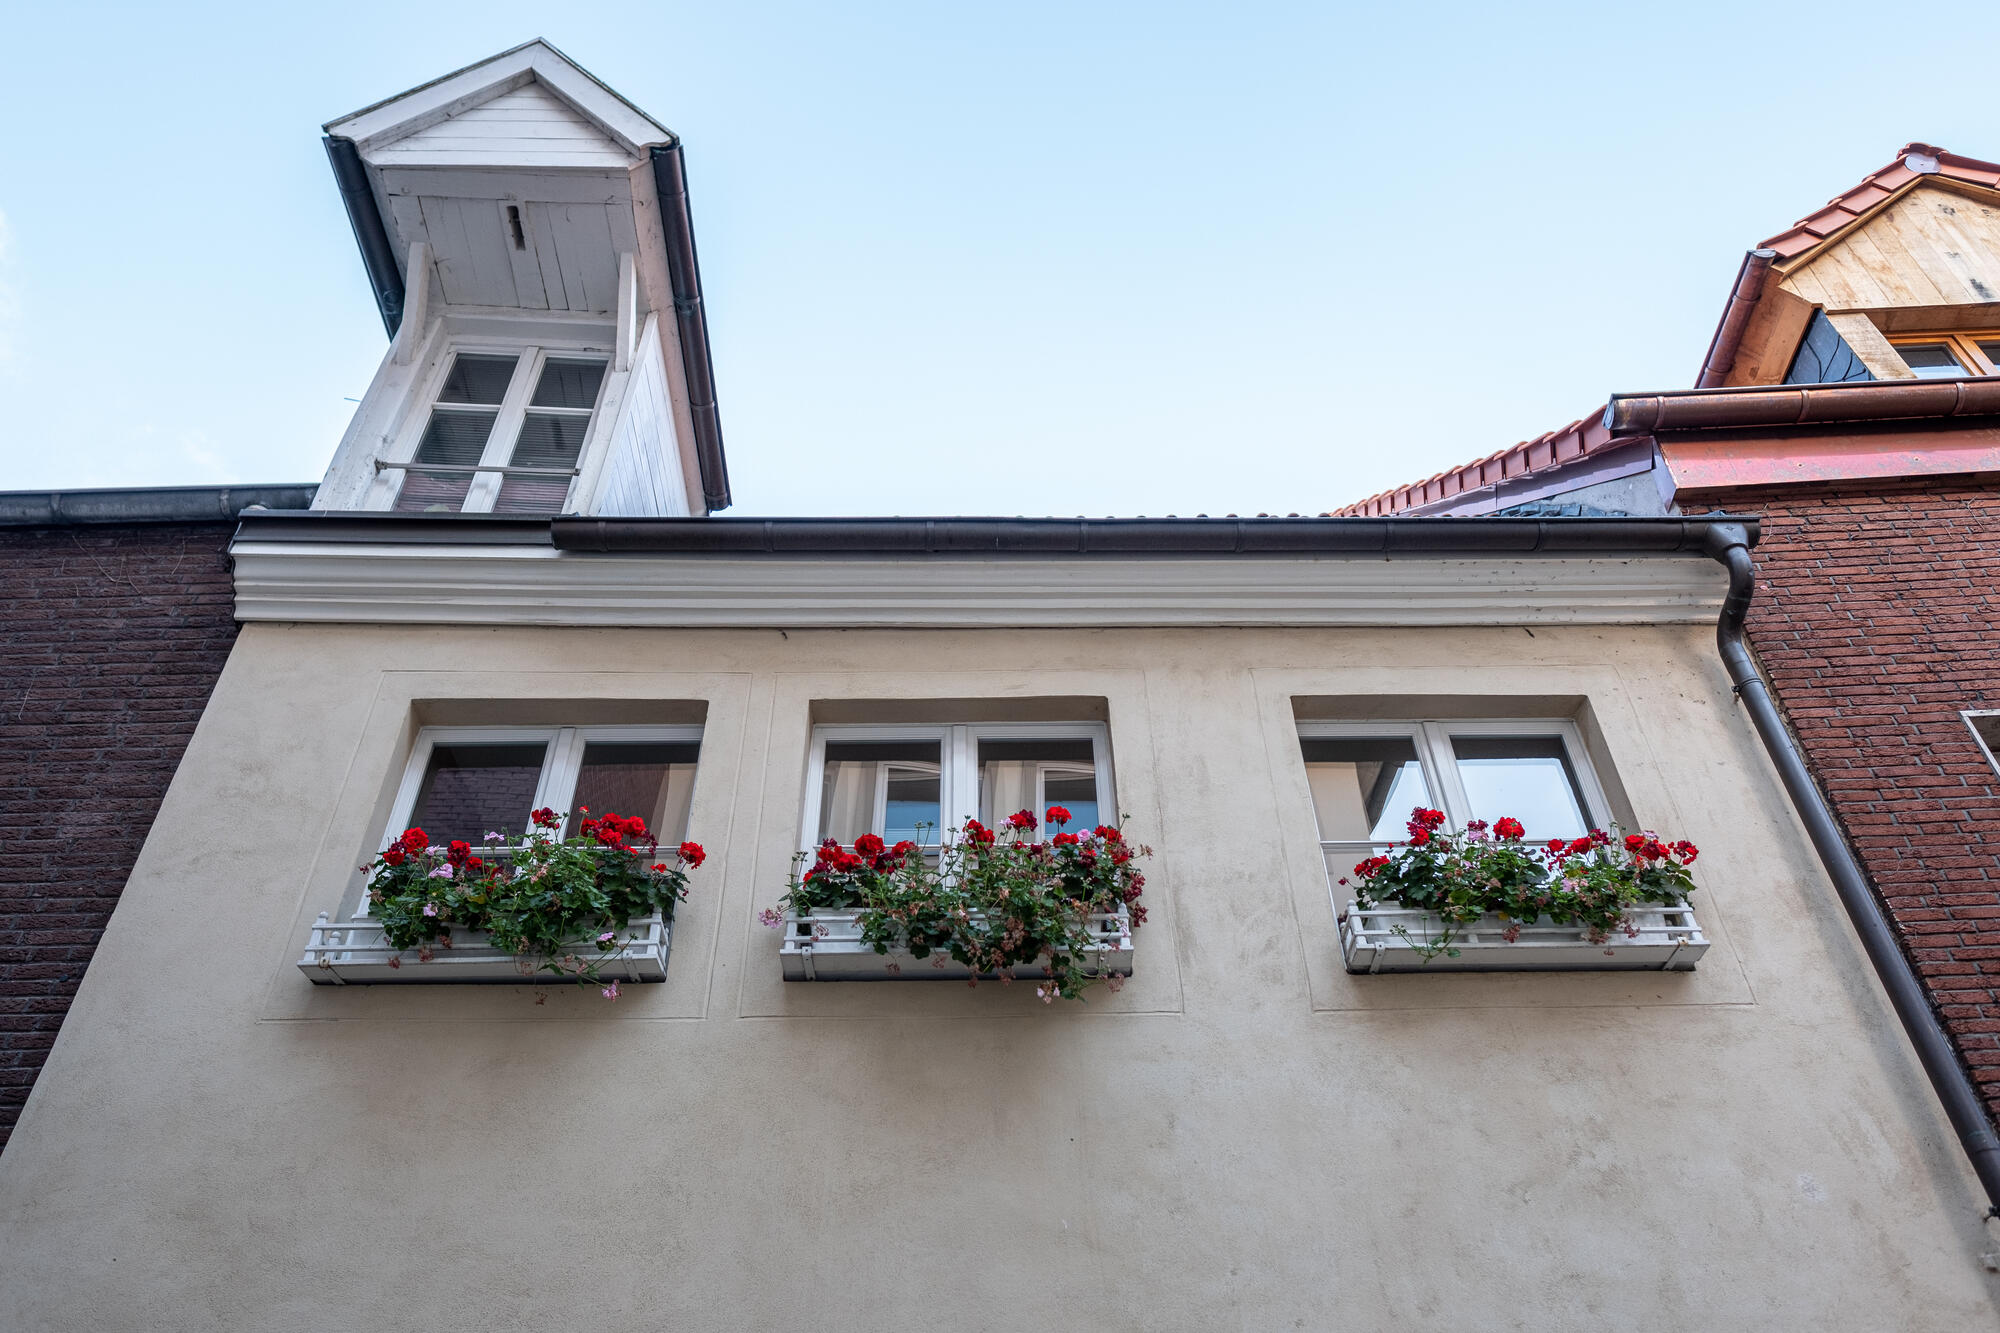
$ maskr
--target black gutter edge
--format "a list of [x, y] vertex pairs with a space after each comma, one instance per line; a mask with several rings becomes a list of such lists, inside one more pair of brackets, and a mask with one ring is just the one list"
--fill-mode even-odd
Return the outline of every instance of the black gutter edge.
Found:
[[511, 545], [550, 546], [550, 521], [547, 517], [481, 513], [386, 513], [316, 510], [287, 512], [269, 508], [240, 513], [235, 540], [364, 545]]
[[356, 145], [350, 139], [328, 135], [322, 138], [385, 326], [392, 341], [400, 328], [406, 301], [405, 283]]
[[678, 140], [671, 144], [651, 146], [650, 154], [662, 221], [683, 366], [687, 385], [705, 508], [710, 513], [729, 507], [732, 503], [718, 414], [710, 348], [681, 145]]
[[115, 488], [67, 490], [0, 492], [0, 528], [229, 522], [237, 519], [245, 510], [256, 508], [273, 511], [304, 511], [313, 500], [317, 483], [207, 487]]
[[[1710, 529], [1723, 519], [1645, 518], [1463, 519], [1407, 518], [1245, 519], [1172, 518], [1042, 519], [954, 517], [920, 518], [625, 519], [559, 517], [550, 521], [551, 542], [559, 550], [687, 555], [854, 556], [1101, 556], [1209, 557], [1456, 555], [1469, 557], [1537, 554], [1706, 555]], [[1730, 522], [1755, 536], [1756, 518], [1729, 518]]]
[[1732, 522], [1718, 521], [1708, 530], [1709, 554], [1728, 569], [1731, 582], [1717, 626], [1718, 648], [1734, 686], [1766, 748], [1932, 1086], [1988, 1199], [1987, 1218], [2000, 1217], [2000, 1142], [1982, 1100], [1929, 1001], [1929, 993], [1899, 945], [1869, 883], [1782, 718], [1745, 640], [1745, 620], [1755, 591], [1755, 567], [1748, 550], [1756, 538]]

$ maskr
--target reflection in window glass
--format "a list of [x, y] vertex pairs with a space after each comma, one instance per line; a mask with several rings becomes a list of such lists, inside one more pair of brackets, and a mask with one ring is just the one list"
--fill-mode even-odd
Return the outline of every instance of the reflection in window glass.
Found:
[[1087, 830], [1106, 820], [1100, 818], [1093, 742], [1086, 738], [1037, 740], [981, 740], [978, 746], [980, 781], [980, 821], [993, 828], [1015, 812], [1027, 809], [1041, 822], [1050, 806], [1059, 805], [1070, 811], [1071, 819], [1063, 829], [1047, 829], [1044, 833]]
[[460, 839], [479, 849], [488, 830], [518, 836], [527, 828], [547, 749], [545, 742], [526, 744], [440, 744], [433, 747], [411, 818], [412, 826], [423, 828], [434, 845]]
[[1976, 344], [1989, 361], [2000, 364], [2000, 341], [1982, 340]]
[[585, 747], [572, 804], [570, 830], [573, 834], [578, 824], [577, 808], [588, 808], [592, 815], [611, 813], [642, 817], [662, 845], [676, 845], [685, 838], [699, 746], [694, 743], [589, 743]]
[[1917, 378], [1943, 378], [1961, 376], [1967, 373], [1947, 343], [1898, 345], [1896, 349]]
[[1433, 806], [1413, 740], [1407, 737], [1302, 739], [1302, 745], [1322, 841], [1397, 840], [1404, 836], [1404, 826], [1413, 808]]
[[[549, 358], [544, 365], [510, 459], [510, 466], [566, 470], [576, 468], [607, 367], [605, 362]], [[504, 477], [494, 512], [556, 512], [564, 506], [571, 484], [570, 476], [508, 476]]]
[[891, 844], [906, 839], [935, 844], [939, 838], [941, 779], [940, 741], [827, 742], [821, 790], [819, 839], [831, 838], [849, 847], [861, 834], [876, 833]]
[[459, 511], [475, 476], [461, 469], [479, 464], [519, 358], [507, 356], [460, 355], [454, 358], [412, 462], [448, 465], [454, 471], [426, 472], [415, 466], [408, 471], [393, 507], [402, 512]]
[[1561, 738], [1552, 736], [1520, 737], [1454, 736], [1451, 741], [1472, 817], [1490, 822], [1509, 815], [1524, 823], [1527, 839], [1575, 838], [1586, 832], [1590, 823], [1578, 779]]

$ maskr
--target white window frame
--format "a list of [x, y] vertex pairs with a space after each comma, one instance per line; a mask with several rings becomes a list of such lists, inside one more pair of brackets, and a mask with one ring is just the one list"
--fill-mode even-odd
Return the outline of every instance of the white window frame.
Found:
[[[1115, 824], [1117, 808], [1113, 783], [1108, 726], [1102, 723], [1007, 723], [957, 724], [823, 724], [813, 727], [800, 831], [800, 850], [811, 851], [818, 843], [827, 742], [937, 741], [940, 746], [940, 836], [963, 827], [966, 819], [979, 817], [978, 743], [983, 740], [1091, 740], [1100, 821]], [[1049, 768], [1074, 768], [1065, 761], [1044, 766], [1037, 776], [1037, 797], [1043, 793]], [[886, 802], [878, 789], [875, 832], [879, 837], [886, 814]], [[1034, 813], [1041, 819], [1048, 805], [1044, 801]]]
[[[433, 751], [438, 744], [530, 744], [540, 741], [546, 746], [541, 775], [530, 807], [522, 813], [523, 828], [511, 831], [525, 836], [528, 816], [535, 809], [550, 807], [566, 814], [579, 777], [585, 748], [589, 743], [701, 744], [702, 725], [523, 726], [501, 727], [440, 726], [421, 729], [412, 748], [378, 850], [386, 850], [409, 826]], [[355, 910], [353, 920], [368, 921], [365, 892]], [[700, 781], [700, 764], [697, 760], [696, 783]]]
[[[1452, 736], [1502, 736], [1561, 739], [1581, 790], [1586, 828], [1605, 828], [1611, 819], [1610, 806], [1578, 727], [1570, 720], [1542, 718], [1512, 719], [1457, 719], [1381, 722], [1299, 721], [1297, 730], [1301, 740], [1356, 738], [1407, 738], [1412, 741], [1432, 800], [1453, 828], [1463, 828], [1471, 813], [1451, 743]], [[1354, 852], [1369, 853], [1403, 840], [1322, 840], [1320, 845], [1332, 870], [1336, 858]], [[1320, 833], [1317, 807], [1313, 812], [1316, 833]]]
[[2000, 720], [2000, 710], [1980, 709], [1960, 710], [1960, 715], [1966, 723], [1987, 762], [1995, 769], [1996, 773], [2000, 773], [2000, 759], [1986, 737], [1980, 730], [1980, 721], [1984, 719], [1993, 719]]
[[[516, 357], [516, 366], [477, 465], [483, 470], [508, 467], [543, 368], [550, 359], [603, 361], [606, 371], [589, 412], [590, 419], [561, 508], [567, 510], [585, 465], [603, 427], [603, 406], [616, 370], [615, 358], [596, 342], [544, 339], [532, 343], [501, 340], [454, 339], [448, 342], [421, 382], [413, 401], [417, 409], [406, 413], [393, 447], [384, 451], [383, 458], [395, 460], [381, 468], [372, 508], [393, 510], [410, 470], [422, 470], [415, 457], [452, 366], [461, 355]], [[473, 474], [459, 513], [491, 513], [498, 500], [504, 473], [484, 470]], [[537, 411], [578, 411], [582, 410], [533, 408]]]

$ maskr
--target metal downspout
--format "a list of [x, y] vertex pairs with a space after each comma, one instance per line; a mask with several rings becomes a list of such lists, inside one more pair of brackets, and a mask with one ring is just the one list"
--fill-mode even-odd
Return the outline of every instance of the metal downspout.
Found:
[[347, 138], [325, 136], [323, 140], [388, 336], [394, 340], [402, 320], [406, 296], [405, 283], [356, 145]]
[[1706, 535], [1708, 553], [1728, 569], [1731, 583], [1717, 625], [1717, 645], [1738, 697], [1742, 700], [1794, 806], [1984, 1190], [1988, 1201], [1987, 1218], [2000, 1217], [2000, 1142], [1981, 1099], [1930, 1005], [1928, 994], [1899, 945], [1863, 873], [1787, 729], [1745, 641], [1745, 619], [1753, 597], [1755, 573], [1746, 531], [1732, 523], [1711, 525]]

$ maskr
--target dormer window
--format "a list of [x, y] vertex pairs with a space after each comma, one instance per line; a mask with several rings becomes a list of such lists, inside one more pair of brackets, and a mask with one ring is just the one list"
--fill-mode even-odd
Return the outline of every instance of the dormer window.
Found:
[[1891, 345], [1917, 379], [1932, 379], [2000, 375], [2000, 333], [1949, 333], [1891, 337]]
[[608, 368], [603, 359], [530, 348], [508, 353], [462, 351], [454, 353], [436, 393], [392, 507], [403, 512], [556, 513], [565, 508]]

